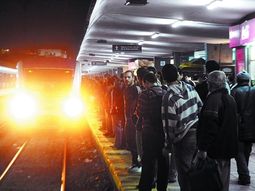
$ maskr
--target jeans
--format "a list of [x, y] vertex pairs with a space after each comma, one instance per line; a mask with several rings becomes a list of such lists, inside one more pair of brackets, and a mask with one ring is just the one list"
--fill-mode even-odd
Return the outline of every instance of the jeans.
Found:
[[178, 181], [181, 189], [179, 190], [184, 191], [190, 191], [190, 181], [188, 175], [188, 170], [189, 170], [191, 166], [192, 158], [196, 150], [196, 129], [190, 129], [187, 133], [182, 140], [177, 143], [174, 144], [174, 148], [175, 160], [177, 169], [178, 177]]
[[248, 167], [249, 159], [252, 148], [252, 143], [239, 142], [238, 145], [239, 149], [237, 157], [235, 158], [237, 165], [237, 169], [239, 177], [240, 180], [244, 180], [245, 181], [250, 180], [249, 170]]
[[168, 155], [163, 154], [162, 149], [163, 146], [159, 144], [160, 140], [156, 140], [155, 135], [145, 134], [143, 133], [143, 145], [142, 166], [142, 171], [139, 183], [139, 191], [151, 191], [155, 176], [156, 174], [157, 176], [157, 190], [160, 191], [165, 191], [167, 190], [168, 178], [168, 170], [169, 166]]

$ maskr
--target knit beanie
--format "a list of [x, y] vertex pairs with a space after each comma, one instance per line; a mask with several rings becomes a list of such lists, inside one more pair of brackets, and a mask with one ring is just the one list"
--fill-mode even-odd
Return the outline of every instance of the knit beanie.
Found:
[[243, 72], [238, 73], [236, 77], [238, 83], [243, 82], [249, 82], [250, 80], [250, 75], [245, 71], [241, 71]]
[[167, 64], [163, 66], [162, 71], [162, 75], [164, 80], [169, 83], [176, 81], [178, 77], [178, 71], [177, 67], [171, 64]]
[[221, 88], [225, 88], [226, 86], [227, 79], [225, 73], [222, 71], [216, 70], [212, 72], [208, 75], [208, 79], [207, 81], [209, 84], [210, 86], [210, 84], [213, 85], [214, 88], [217, 89]]

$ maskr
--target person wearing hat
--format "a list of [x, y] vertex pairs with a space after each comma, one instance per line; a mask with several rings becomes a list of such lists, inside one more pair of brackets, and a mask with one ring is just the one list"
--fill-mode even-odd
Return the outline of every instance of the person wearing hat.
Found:
[[203, 160], [208, 156], [213, 159], [217, 160], [219, 172], [223, 187], [220, 191], [229, 191], [230, 169], [230, 159], [236, 157], [238, 148], [237, 125], [237, 113], [236, 104], [234, 99], [228, 92], [226, 85], [226, 81], [227, 79], [225, 73], [222, 71], [217, 70], [210, 73], [207, 80], [209, 93], [205, 101], [200, 114], [199, 119], [199, 124], [197, 130], [197, 143], [198, 149], [197, 158]]
[[248, 167], [249, 159], [252, 148], [252, 143], [255, 142], [255, 87], [250, 87], [249, 82], [250, 84], [250, 76], [247, 72], [243, 71], [243, 72], [238, 73], [236, 77], [237, 81], [237, 86], [232, 90], [231, 95], [235, 98], [237, 105], [239, 120], [239, 127], [238, 125], [239, 133], [239, 141], [238, 145], [239, 147], [239, 151], [236, 160], [237, 166], [237, 170], [239, 177], [238, 183], [242, 185], [250, 185], [250, 176]]
[[173, 153], [175, 157], [176, 166], [177, 168], [178, 180], [181, 190], [182, 191], [190, 191], [190, 182], [188, 172], [190, 168], [193, 155], [196, 149], [196, 128], [198, 120], [198, 115], [200, 110], [202, 106], [202, 102], [194, 87], [182, 81], [178, 81], [178, 71], [177, 67], [171, 64], [166, 64], [162, 69], [162, 73], [163, 79], [168, 83], [168, 88], [162, 99], [162, 110], [161, 108], [163, 126], [165, 134], [165, 147], [173, 146]]

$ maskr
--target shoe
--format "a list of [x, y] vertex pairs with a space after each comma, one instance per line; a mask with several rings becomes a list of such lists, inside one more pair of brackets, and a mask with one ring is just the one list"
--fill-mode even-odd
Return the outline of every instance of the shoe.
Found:
[[238, 184], [241, 185], [250, 185], [250, 180], [238, 180]]
[[168, 183], [175, 183], [177, 180], [173, 178], [171, 179], [170, 177], [168, 180]]
[[141, 173], [142, 167], [136, 166], [131, 166], [128, 171], [131, 172], [137, 173]]
[[238, 183], [240, 185], [250, 185], [250, 176], [239, 176]]

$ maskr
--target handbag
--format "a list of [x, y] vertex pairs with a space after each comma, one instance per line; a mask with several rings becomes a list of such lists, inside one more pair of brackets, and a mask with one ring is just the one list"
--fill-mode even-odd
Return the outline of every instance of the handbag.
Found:
[[191, 191], [220, 191], [222, 188], [222, 183], [218, 169], [218, 165], [217, 161], [208, 157], [206, 159], [202, 160], [201, 159], [196, 161], [195, 163], [194, 159], [196, 154], [196, 152], [193, 157], [191, 167], [188, 173], [190, 180]]

